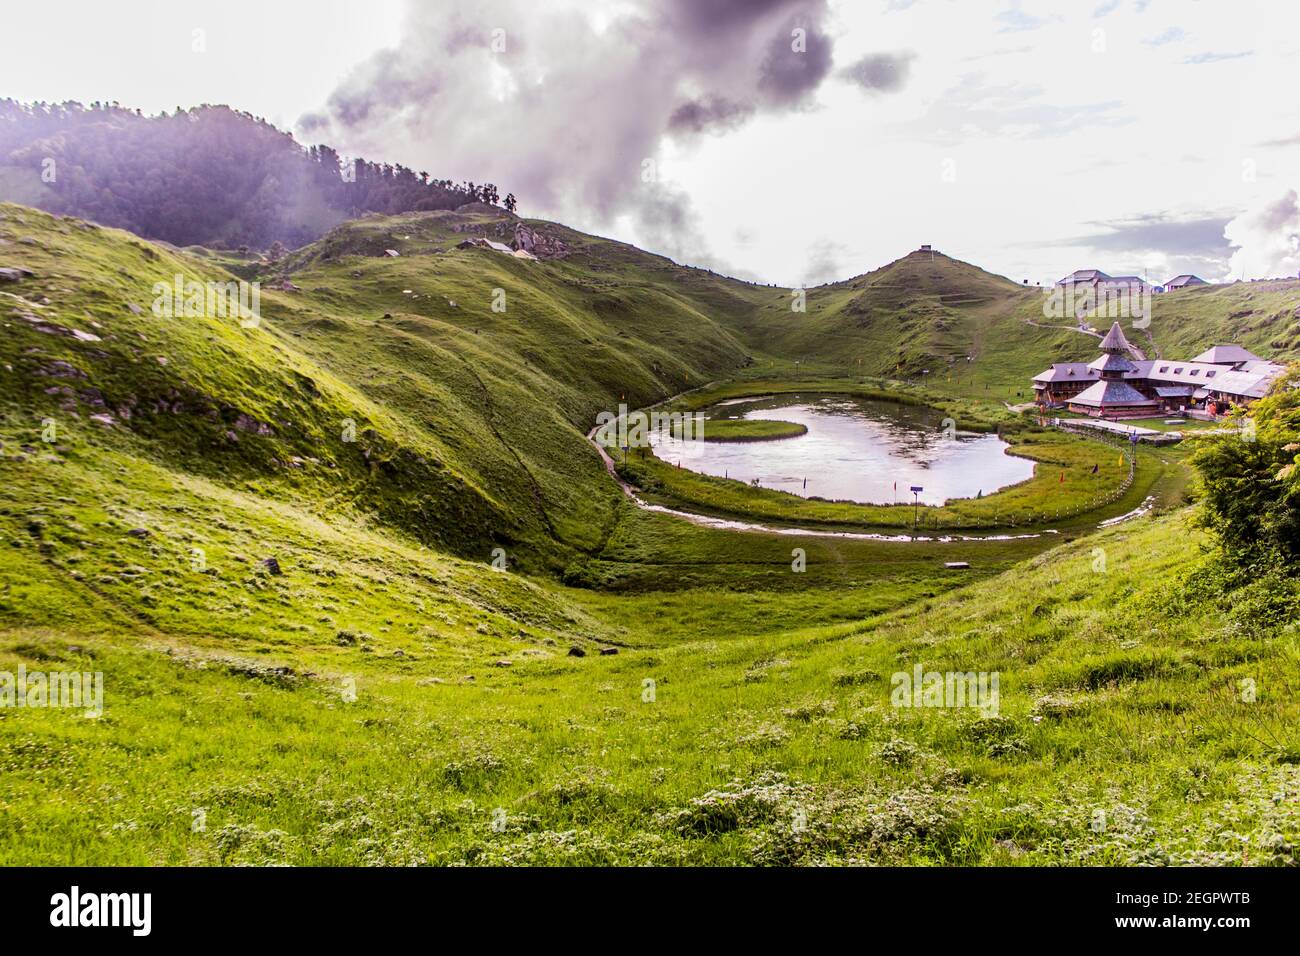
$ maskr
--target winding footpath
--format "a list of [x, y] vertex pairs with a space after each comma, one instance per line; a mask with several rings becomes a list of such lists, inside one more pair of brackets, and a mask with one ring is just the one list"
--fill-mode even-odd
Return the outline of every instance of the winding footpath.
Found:
[[[1100, 341], [1104, 334], [1085, 327], [1060, 324], [1043, 323], [1030, 319], [1025, 319], [1026, 324], [1038, 328], [1058, 330], [1074, 332], [1088, 336]], [[1130, 353], [1136, 361], [1146, 361], [1146, 352], [1129, 341], [1128, 348]], [[1158, 355], [1159, 351], [1149, 330], [1143, 328], [1144, 332]]]

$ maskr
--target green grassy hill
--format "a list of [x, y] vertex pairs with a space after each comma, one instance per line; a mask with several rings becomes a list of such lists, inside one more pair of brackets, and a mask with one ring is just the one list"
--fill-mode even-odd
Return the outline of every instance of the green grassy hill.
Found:
[[[1150, 495], [1156, 513], [1098, 533], [1099, 513], [1030, 537], [915, 542], [708, 528], [629, 503], [584, 435], [599, 411], [646, 404], [716, 381], [695, 400], [772, 388], [878, 388], [1042, 440], [1003, 406], [1025, 374], [1089, 340], [1077, 332], [1031, 326], [1039, 295], [951, 259], [910, 256], [863, 278], [808, 291], [808, 313], [790, 313], [790, 292], [733, 281], [610, 241], [484, 207], [351, 221], [281, 261], [155, 245], [122, 232], [0, 204], [0, 267], [30, 270], [0, 288], [0, 669], [102, 671], [106, 710], [91, 720], [74, 711], [0, 708], [0, 851], [10, 863], [774, 863], [1295, 862], [1296, 790], [1296, 632], [1260, 593], [1221, 600], [1197, 584], [1202, 541], [1185, 507], [1187, 472], [1176, 450], [1144, 451], [1125, 511]], [[890, 675], [916, 665], [1002, 673], [1001, 714], [981, 720], [968, 711], [892, 709]], [[261, 280], [261, 323], [154, 314], [155, 282]], [[509, 243], [526, 226], [542, 257], [521, 258], [469, 240]], [[1126, 470], [1108, 452], [1102, 485]], [[1238, 686], [1249, 677], [1260, 690], [1247, 707]], [[1051, 461], [1069, 466], [1070, 438]]]
[[570, 550], [595, 546], [617, 494], [582, 434], [598, 412], [626, 401], [634, 407], [727, 373], [748, 361], [744, 347], [713, 315], [742, 312], [749, 288], [589, 237], [563, 260], [527, 261], [482, 248], [454, 249], [451, 242], [502, 220], [483, 213], [417, 215], [352, 223], [262, 275], [262, 325], [252, 330], [224, 318], [159, 318], [152, 313], [154, 282], [230, 280], [222, 260], [152, 245], [117, 231], [4, 205], [0, 227], [7, 255], [34, 275], [0, 289], [8, 325], [1, 356], [10, 370], [1, 383], [11, 443], [34, 442], [46, 418], [95, 442], [226, 483], [260, 482], [270, 492], [322, 504], [332, 513], [368, 514], [443, 550], [484, 559], [499, 544], [559, 567]]
[[1286, 361], [1300, 359], [1300, 280], [1290, 279], [1195, 287], [1155, 296], [1151, 333], [1162, 355], [1189, 359], [1213, 344], [1230, 343], [1240, 344], [1263, 357]]
[[[1097, 353], [1098, 337], [1080, 333], [1071, 320], [1044, 316], [1043, 289], [1025, 287], [940, 253], [915, 251], [868, 274], [807, 290], [807, 314], [791, 312], [789, 293], [771, 297], [761, 314], [765, 320], [749, 337], [762, 352], [816, 368], [919, 381], [938, 392], [974, 397], [1023, 400], [1032, 396], [1027, 381], [1053, 361], [1091, 360]], [[1128, 318], [1120, 318], [1132, 342], [1150, 354], [1189, 358], [1215, 343], [1239, 343], [1265, 357], [1287, 362], [1300, 357], [1300, 279], [1196, 287], [1155, 296], [1151, 328], [1135, 329]], [[1110, 320], [1098, 317], [1091, 322], [1103, 333]]]
[[1042, 290], [1028, 288], [937, 252], [915, 251], [892, 263], [852, 279], [807, 290], [807, 313], [792, 312], [789, 292], [772, 297], [760, 314], [764, 320], [750, 337], [775, 366], [789, 360], [819, 371], [917, 381], [940, 393], [997, 401], [1027, 397], [1028, 380], [1050, 362], [1076, 358], [1095, 346], [1096, 340], [1043, 318]]

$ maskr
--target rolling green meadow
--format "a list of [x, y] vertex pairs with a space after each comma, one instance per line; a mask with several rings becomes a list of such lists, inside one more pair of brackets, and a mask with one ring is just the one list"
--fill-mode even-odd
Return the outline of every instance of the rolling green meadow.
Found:
[[[1135, 451], [1047, 428], [1023, 411], [1031, 376], [1053, 361], [1094, 357], [1095, 338], [1042, 324], [1041, 294], [944, 256], [914, 253], [868, 275], [807, 291], [807, 312], [792, 311], [792, 291], [734, 280], [548, 222], [526, 223], [567, 248], [559, 258], [526, 259], [462, 240], [508, 241], [518, 221], [491, 206], [350, 220], [283, 259], [161, 244], [79, 220], [0, 203], [0, 267], [28, 270], [0, 291], [0, 671], [103, 673], [103, 710], [0, 706], [0, 860], [13, 864], [196, 865], [1295, 865], [1300, 859], [1300, 592], [1224, 569], [1191, 456], [1223, 435]], [[1038, 467], [1030, 481], [931, 510], [911, 541], [912, 509], [811, 500], [679, 470], [649, 454], [611, 452], [626, 495], [587, 436], [599, 413], [627, 406], [699, 411], [728, 398], [789, 392], [846, 394], [929, 406], [969, 431], [996, 431]], [[1169, 355], [1230, 339], [1284, 360], [1300, 357], [1300, 282], [1212, 287], [1164, 295], [1150, 340]], [[197, 282], [260, 281], [260, 322], [247, 327], [229, 316], [157, 314], [155, 285], [180, 277]], [[896, 681], [917, 669], [998, 675], [996, 709], [899, 705]], [[725, 439], [799, 440], [778, 426], [743, 422]], [[757, 531], [683, 519], [670, 510], [764, 526]]]

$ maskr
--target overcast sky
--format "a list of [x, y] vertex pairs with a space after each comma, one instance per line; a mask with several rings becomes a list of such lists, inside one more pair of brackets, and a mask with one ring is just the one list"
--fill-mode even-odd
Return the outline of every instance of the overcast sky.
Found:
[[65, 2], [6, 7], [0, 95], [26, 100], [113, 100], [151, 112], [210, 101], [249, 110], [313, 143], [515, 191], [523, 215], [549, 218], [739, 276], [788, 285], [848, 278], [893, 260], [922, 243], [1018, 280], [1046, 281], [1085, 266], [1162, 281], [1185, 270], [1216, 279], [1300, 273], [1300, 5], [1289, 0], [1053, 0], [622, 0], [608, 3], [523, 0], [313, 0], [309, 2]]

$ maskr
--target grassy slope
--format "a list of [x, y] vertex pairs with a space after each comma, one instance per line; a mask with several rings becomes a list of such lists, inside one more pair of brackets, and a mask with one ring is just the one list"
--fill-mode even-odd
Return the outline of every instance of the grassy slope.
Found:
[[[410, 604], [419, 576], [388, 574], [385, 612], [370, 593], [354, 613], [387, 613], [392, 622], [351, 646], [281, 645], [272, 659], [233, 653], [221, 642], [181, 641], [122, 616], [118, 605], [47, 571], [33, 545], [0, 551], [7, 600], [10, 627], [0, 665], [105, 671], [108, 709], [97, 721], [61, 711], [0, 712], [0, 760], [10, 784], [0, 802], [0, 843], [10, 863], [831, 862], [990, 863], [1294, 863], [1300, 834], [1295, 633], [1259, 630], [1246, 615], [1181, 597], [1175, 580], [1197, 561], [1198, 538], [1177, 514], [1053, 550], [1015, 572], [890, 616], [765, 634], [720, 623], [668, 636], [640, 598], [617, 602], [626, 645], [620, 656], [575, 658], [531, 652], [509, 631], [482, 639], [510, 668], [437, 650], [441, 627]], [[982, 719], [965, 710], [891, 708], [889, 675], [914, 666], [1000, 671], [1000, 715]], [[250, 605], [279, 600], [290, 620], [315, 599], [312, 570], [295, 568], [245, 599]], [[339, 572], [328, 592], [342, 606], [365, 571], [325, 552], [317, 562]], [[1247, 704], [1238, 688], [1250, 677], [1259, 695]], [[38, 605], [48, 612], [38, 626], [23, 613]]]
[[787, 299], [767, 306], [772, 314], [759, 341], [768, 352], [820, 368], [837, 368], [860, 374], [922, 380], [938, 390], [984, 398], [999, 398], [1014, 386], [1024, 389], [1026, 379], [1040, 369], [1038, 363], [1074, 346], [1077, 333], [1027, 325], [1025, 318], [1041, 318], [1041, 294], [963, 262], [938, 254], [914, 252], [886, 266], [853, 279], [807, 290], [807, 313], [792, 313]]
[[1289, 361], [1300, 357], [1300, 280], [1291, 279], [1193, 288], [1157, 296], [1154, 302], [1151, 332], [1162, 356], [1189, 359], [1214, 343], [1234, 343], [1242, 345], [1263, 357]]
[[[789, 293], [736, 283], [550, 224], [533, 223], [574, 247], [568, 259], [536, 263], [453, 245], [468, 232], [505, 238], [500, 214], [471, 211], [350, 222], [280, 266], [300, 291], [263, 293], [263, 327], [149, 315], [153, 281], [254, 273], [244, 261], [164, 249], [116, 232], [3, 205], [0, 260], [38, 273], [0, 294], [0, 667], [104, 670], [109, 712], [94, 722], [63, 711], [0, 711], [0, 760], [15, 786], [0, 798], [6, 859], [15, 862], [767, 861], [842, 858], [985, 862], [1129, 858], [1193, 845], [1180, 828], [1236, 812], [1253, 848], [1295, 824], [1255, 800], [1270, 787], [1290, 787], [1284, 694], [1264, 696], [1248, 735], [1223, 708], [1221, 685], [1249, 663], [1276, 689], [1294, 679], [1293, 637], [1249, 634], [1214, 607], [1148, 610], [1143, 593], [1161, 590], [1195, 554], [1176, 523], [1107, 533], [1111, 573], [1077, 582], [1094, 540], [993, 579], [1053, 540], [919, 545], [711, 531], [630, 507], [581, 435], [597, 410], [644, 403], [719, 378], [789, 375], [803, 342], [830, 378], [889, 370], [840, 366], [830, 337], [784, 327]], [[986, 394], [1078, 333], [1025, 332], [1018, 353], [997, 351], [1016, 310], [939, 291], [902, 307], [911, 363], [980, 345], [970, 376], [933, 376], [908, 396], [945, 401], [986, 425], [1012, 418]], [[960, 712], [891, 713], [881, 676], [940, 645], [945, 654], [1007, 675], [1002, 730], [968, 730]], [[1112, 840], [1079, 831], [1091, 807], [1105, 801], [1126, 822]], [[1072, 698], [1041, 723], [1030, 711], [1039, 691]], [[1120, 756], [1131, 764], [1108, 795], [1096, 783]], [[1181, 729], [1204, 715], [1227, 728], [1185, 740]], [[1162, 796], [1191, 786], [1205, 798], [1189, 810]], [[786, 833], [794, 808], [807, 812], [808, 836]], [[1152, 746], [1125, 750], [1123, 728], [1151, 736]], [[487, 568], [494, 546], [506, 548], [510, 572]], [[494, 806], [507, 810], [504, 835], [488, 826]], [[657, 680], [656, 703], [641, 703], [644, 678]], [[884, 343], [883, 303], [867, 331]], [[970, 560], [971, 572], [944, 572], [943, 560]], [[806, 550], [807, 572], [791, 571], [793, 549]], [[194, 809], [207, 808], [208, 828], [191, 830]], [[507, 311], [492, 312], [493, 290], [506, 291]], [[345, 418], [357, 422], [357, 441], [341, 440]], [[869, 290], [840, 289], [842, 309]], [[948, 602], [953, 587], [992, 577]]]
[[[372, 227], [384, 247], [415, 245], [423, 230], [446, 246], [447, 223], [475, 226], [475, 216], [438, 215], [362, 221], [326, 238], [333, 261], [288, 263], [299, 292], [262, 291], [263, 325], [252, 331], [219, 319], [158, 319], [149, 312], [154, 281], [224, 276], [210, 261], [155, 247], [121, 234], [6, 205], [0, 235], [37, 276], [4, 291], [9, 333], [0, 349], [13, 371], [0, 382], [15, 441], [33, 440], [46, 416], [66, 430], [102, 431], [99, 440], [220, 481], [257, 480], [267, 490], [349, 513], [371, 513], [443, 550], [487, 560], [492, 546], [502, 545], [538, 567], [561, 567], [575, 551], [598, 547], [602, 528], [590, 515], [612, 508], [617, 495], [579, 430], [600, 408], [649, 401], [744, 364], [744, 349], [701, 309], [746, 306], [742, 295], [717, 291], [705, 272], [688, 281], [668, 262], [641, 253], [642, 273], [627, 264], [624, 250], [595, 239], [560, 263], [527, 262], [477, 248], [395, 259], [347, 253], [343, 247], [365, 251]], [[16, 317], [21, 313], [101, 337], [97, 343], [45, 332]], [[87, 421], [96, 411], [113, 414], [120, 425], [101, 430]], [[491, 311], [495, 288], [506, 293], [506, 312]], [[346, 421], [355, 421], [356, 442], [343, 441]]]

